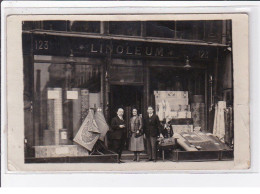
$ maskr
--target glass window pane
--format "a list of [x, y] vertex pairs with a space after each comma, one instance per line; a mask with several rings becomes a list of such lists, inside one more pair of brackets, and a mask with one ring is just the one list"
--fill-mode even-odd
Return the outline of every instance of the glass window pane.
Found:
[[151, 21], [146, 23], [146, 32], [147, 36], [156, 37], [173, 38], [174, 38], [175, 34], [175, 22], [169, 21]]
[[[95, 108], [102, 107], [101, 96], [101, 66], [97, 65], [64, 64], [36, 63], [34, 65], [34, 115], [35, 145], [55, 145], [60, 144], [56, 138], [60, 129], [65, 129], [68, 138], [65, 144], [72, 144], [73, 140], [83, 121], [87, 115], [89, 108]], [[52, 136], [50, 136], [51, 132]]]
[[140, 36], [141, 34], [141, 22], [109, 22], [109, 33], [112, 34], [121, 35], [136, 36]]
[[141, 67], [134, 67], [130, 66], [126, 67], [120, 66], [111, 66], [110, 69], [110, 81], [125, 83], [142, 83], [143, 81], [143, 72]]
[[62, 31], [67, 31], [68, 29], [68, 21], [43, 21], [42, 23], [44, 31], [45, 30], [49, 30]]
[[81, 32], [96, 33], [100, 33], [100, 22], [92, 21], [87, 21], [89, 22], [83, 21], [71, 21], [70, 26], [71, 24], [71, 31]]

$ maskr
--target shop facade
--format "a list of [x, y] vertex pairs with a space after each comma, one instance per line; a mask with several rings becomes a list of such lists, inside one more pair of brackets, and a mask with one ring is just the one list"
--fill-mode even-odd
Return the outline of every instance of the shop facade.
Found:
[[[60, 21], [41, 21], [37, 22], [23, 22], [24, 87], [25, 115], [25, 157], [35, 157], [35, 146], [59, 144], [60, 134], [52, 134], [49, 129], [53, 128], [66, 129], [67, 140], [62, 145], [73, 145], [73, 138], [90, 108], [95, 110], [101, 107], [108, 124], [116, 114], [117, 108], [122, 107], [125, 111], [125, 120], [129, 121], [132, 107], [136, 107], [142, 116], [146, 116], [147, 106], [153, 106], [161, 121], [169, 116], [176, 122], [185, 122], [193, 127], [199, 127], [201, 131], [212, 133], [214, 129], [215, 105], [218, 101], [225, 101], [227, 106], [233, 107], [232, 49], [231, 34], [231, 21], [174, 21], [170, 27], [168, 23], [158, 22], [88, 22], [84, 23], [80, 22]], [[167, 112], [165, 106], [160, 107], [158, 99], [163, 95], [168, 95], [171, 109]], [[232, 138], [226, 141], [232, 146]], [[160, 109], [164, 109], [162, 114]]]

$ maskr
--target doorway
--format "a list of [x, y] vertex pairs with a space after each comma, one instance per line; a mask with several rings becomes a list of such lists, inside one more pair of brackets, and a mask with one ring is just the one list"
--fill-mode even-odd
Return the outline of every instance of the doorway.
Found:
[[134, 107], [138, 109], [138, 114], [142, 114], [143, 110], [143, 86], [127, 85], [111, 85], [110, 91], [111, 95], [111, 99], [110, 106], [111, 104], [110, 113], [111, 118], [115, 117], [117, 115], [116, 113], [118, 108], [123, 108], [125, 112], [124, 117], [127, 121], [128, 119], [126, 116], [128, 111]]
[[[130, 119], [132, 115], [132, 108], [137, 108], [138, 112], [138, 114], [143, 114], [143, 86], [137, 85], [139, 86], [133, 85], [111, 85], [110, 88], [110, 92], [111, 96], [110, 101], [110, 117], [111, 119], [116, 116], [117, 116], [117, 112], [118, 108], [123, 108], [124, 110], [124, 115], [123, 117], [126, 122], [126, 129], [127, 131], [130, 127]], [[129, 142], [128, 143], [129, 137], [129, 133], [125, 133], [127, 134], [127, 139], [124, 150], [128, 150], [128, 146]]]

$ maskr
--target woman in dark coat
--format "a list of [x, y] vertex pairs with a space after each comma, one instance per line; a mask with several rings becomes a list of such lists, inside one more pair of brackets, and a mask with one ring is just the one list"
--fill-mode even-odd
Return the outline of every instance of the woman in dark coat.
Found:
[[134, 152], [134, 157], [133, 161], [135, 161], [139, 162], [140, 160], [140, 153], [145, 150], [144, 149], [143, 131], [143, 124], [142, 119], [137, 113], [137, 109], [135, 108], [133, 108], [132, 113], [133, 115], [130, 120], [130, 135], [129, 150]]

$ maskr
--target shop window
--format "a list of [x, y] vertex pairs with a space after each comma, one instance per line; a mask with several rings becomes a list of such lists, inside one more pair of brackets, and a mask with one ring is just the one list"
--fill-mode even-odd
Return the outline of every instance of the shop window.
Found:
[[159, 37], [170, 38], [174, 38], [175, 36], [175, 22], [171, 21], [150, 21], [146, 23], [146, 35], [152, 37]]
[[206, 21], [205, 26], [206, 36], [206, 40], [212, 42], [216, 42], [221, 43], [222, 27], [222, 21]]
[[121, 35], [136, 36], [140, 36], [141, 34], [141, 22], [129, 22], [123, 21], [125, 22], [109, 22], [109, 32], [110, 34]]
[[[173, 125], [174, 130], [179, 133], [185, 130], [193, 131], [193, 127], [199, 127], [202, 131], [207, 130], [206, 125], [206, 114], [205, 93], [205, 72], [202, 70], [185, 70], [169, 68], [151, 68], [150, 71], [150, 97], [151, 101], [155, 108], [156, 113], [159, 117], [160, 121], [162, 121], [167, 118], [170, 118], [174, 124]], [[183, 125], [179, 125], [178, 122], [184, 122]]]
[[69, 26], [69, 25], [68, 21], [43, 21], [42, 24], [42, 29], [47, 30], [63, 31], [67, 31]]
[[[54, 64], [34, 63], [34, 70], [34, 130], [35, 132], [34, 137], [35, 145], [49, 145], [72, 144], [73, 137], [75, 136], [88, 112], [89, 108], [96, 109], [102, 106], [101, 97], [101, 66], [97, 65], [67, 64]], [[65, 131], [65, 139], [61, 140], [58, 138], [61, 138], [60, 133]]]
[[146, 23], [146, 35], [150, 37], [156, 37], [169, 38], [178, 39], [197, 40], [202, 40], [204, 37], [204, 22], [202, 21], [151, 21]]
[[70, 22], [71, 30], [72, 31], [79, 32], [96, 33], [100, 33], [100, 22], [94, 21], [87, 21], [89, 22], [83, 21], [72, 21]]
[[176, 24], [176, 39], [180, 39], [197, 40], [201, 40], [205, 37], [203, 37], [204, 33], [204, 22], [202, 21], [177, 21]]
[[110, 80], [111, 82], [126, 83], [142, 83], [143, 81], [143, 74], [142, 67], [138, 67], [128, 66], [127, 67], [123, 66], [114, 65], [110, 67]]
[[29, 30], [38, 29], [42, 29], [42, 22], [38, 21], [23, 21], [22, 26], [22, 30]]

